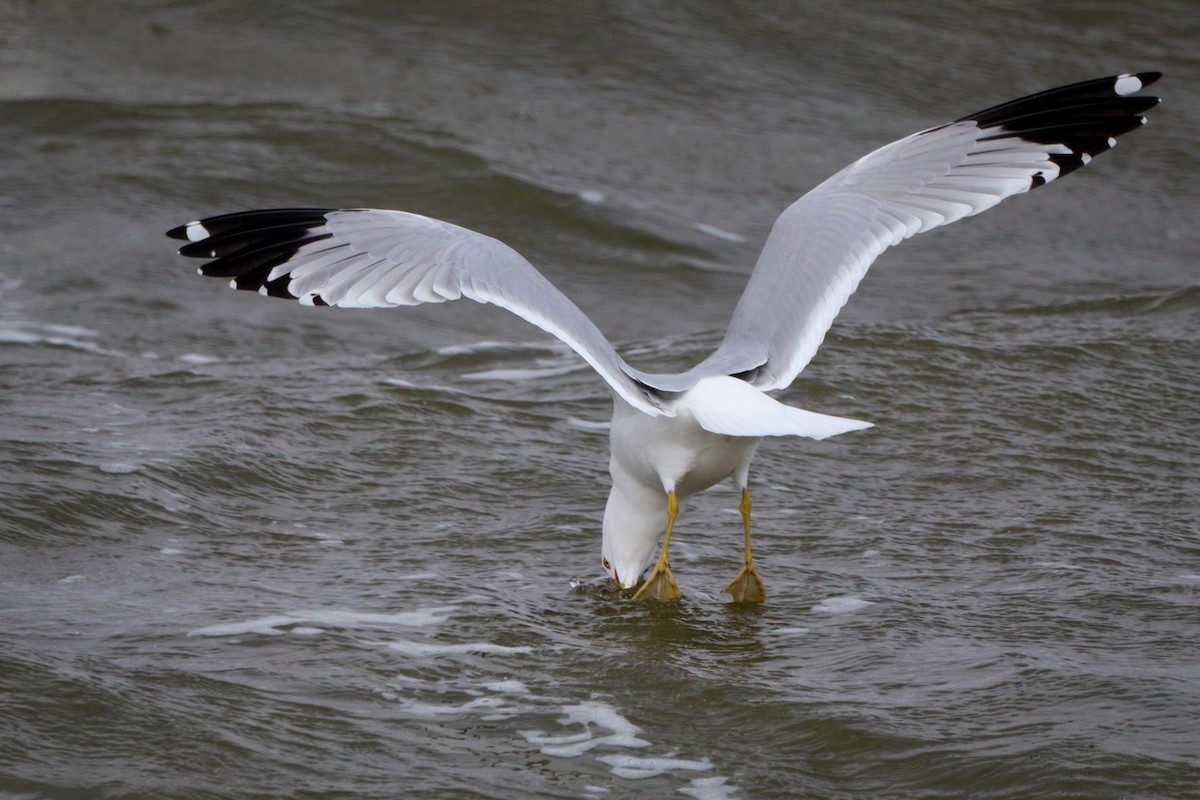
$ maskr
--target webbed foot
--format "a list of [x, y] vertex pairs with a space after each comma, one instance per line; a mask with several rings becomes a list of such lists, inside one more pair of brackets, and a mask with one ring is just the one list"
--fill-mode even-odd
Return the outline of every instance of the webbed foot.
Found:
[[766, 596], [764, 584], [752, 561], [746, 561], [737, 576], [721, 591], [730, 594], [735, 603], [759, 603], [764, 602]]
[[668, 565], [664, 564], [656, 565], [650, 576], [633, 596], [633, 600], [651, 599], [665, 601], [672, 601], [681, 599], [681, 593]]

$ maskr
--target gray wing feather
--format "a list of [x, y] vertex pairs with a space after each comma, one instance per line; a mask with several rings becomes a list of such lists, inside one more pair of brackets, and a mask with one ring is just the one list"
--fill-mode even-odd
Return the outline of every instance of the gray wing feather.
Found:
[[695, 371], [740, 374], [765, 391], [787, 387], [812, 359], [833, 321], [877, 256], [885, 249], [912, 236], [986, 210], [1008, 197], [1041, 186], [1083, 165], [1115, 144], [1115, 137], [1140, 126], [1145, 120], [1140, 113], [1159, 101], [1153, 97], [1126, 97], [1159, 77], [1155, 72], [1089, 81], [1023, 98], [893, 142], [846, 167], [788, 207], [776, 221], [718, 350]]
[[674, 415], [672, 393], [685, 391], [706, 375], [736, 375], [764, 390], [785, 388], [811, 360], [833, 321], [876, 257], [886, 248], [916, 234], [983, 211], [1007, 197], [1039, 187], [1082, 166], [1115, 144], [1115, 138], [1145, 123], [1141, 113], [1158, 102], [1158, 97], [1130, 97], [1160, 77], [1160, 73], [1137, 73], [1083, 82], [1025, 97], [901, 139], [859, 159], [792, 204], [777, 219], [718, 350], [698, 366], [679, 375], [648, 374], [629, 367], [593, 323], [522, 256], [500, 241], [443, 221], [400, 211], [365, 209], [273, 209], [233, 213], [192, 222], [168, 231], [170, 237], [187, 241], [180, 254], [212, 260], [200, 267], [203, 274], [231, 278], [233, 286], [316, 305], [382, 307], [442, 302], [462, 297], [503, 307], [564, 341], [589, 363], [625, 401], [647, 414]]
[[626, 402], [651, 415], [672, 415], [670, 400], [661, 394], [687, 387], [677, 376], [647, 374], [629, 367], [590, 319], [514, 249], [495, 239], [447, 222], [401, 211], [369, 209], [279, 209], [224, 215], [194, 222], [171, 231], [170, 235], [192, 241], [179, 251], [184, 255], [215, 259], [201, 267], [201, 273], [231, 278], [234, 287], [298, 299], [301, 303], [355, 308], [390, 307], [443, 302], [463, 297], [503, 307], [560, 339], [583, 357]]

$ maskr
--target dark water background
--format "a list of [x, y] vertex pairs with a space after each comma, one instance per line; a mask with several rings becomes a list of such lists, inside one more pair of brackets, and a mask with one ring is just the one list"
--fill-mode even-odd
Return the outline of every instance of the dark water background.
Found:
[[[1194, 2], [434, 3], [6, 2], [0, 10], [0, 798], [748, 798], [1200, 798], [1200, 240], [1200, 12]], [[813, 410], [875, 421], [877, 428], [824, 443], [776, 440], [763, 446], [753, 471], [760, 560], [771, 598], [762, 608], [732, 608], [717, 591], [738, 567], [740, 534], [734, 490], [723, 486], [690, 503], [672, 550], [685, 601], [669, 608], [630, 603], [605, 590], [599, 565], [599, 522], [607, 487], [607, 391], [578, 358], [519, 321], [469, 302], [390, 312], [327, 312], [228, 291], [177, 258], [162, 232], [199, 214], [288, 204], [399, 207], [450, 219], [507, 240], [545, 270], [640, 367], [688, 367], [714, 347], [773, 218], [789, 201], [858, 155], [909, 132], [1051, 85], [1138, 68], [1166, 71], [1151, 124], [1077, 176], [886, 253], [850, 303], [818, 357], [785, 398]]]

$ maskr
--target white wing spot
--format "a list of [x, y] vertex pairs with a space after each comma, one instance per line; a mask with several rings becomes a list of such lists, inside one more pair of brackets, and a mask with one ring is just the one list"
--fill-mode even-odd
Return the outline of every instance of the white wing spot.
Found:
[[1124, 96], [1135, 93], [1141, 89], [1143, 85], [1141, 81], [1136, 75], [1129, 74], [1125, 74], [1118, 77], [1114, 85], [1114, 90], [1117, 95]]
[[1110, 136], [1107, 140], [1108, 145], [1110, 149], [1116, 146], [1117, 140]]
[[186, 234], [189, 241], [194, 242], [208, 238], [210, 234], [200, 221], [192, 221], [187, 224], [186, 229]]

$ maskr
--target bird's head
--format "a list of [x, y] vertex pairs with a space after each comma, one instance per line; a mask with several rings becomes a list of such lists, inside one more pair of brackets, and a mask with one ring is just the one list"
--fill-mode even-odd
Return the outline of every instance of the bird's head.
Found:
[[615, 483], [606, 505], [602, 534], [602, 567], [620, 588], [629, 589], [638, 585], [644, 572], [654, 560], [656, 545], [666, 526], [666, 498], [647, 498], [638, 496], [639, 492], [625, 492]]

